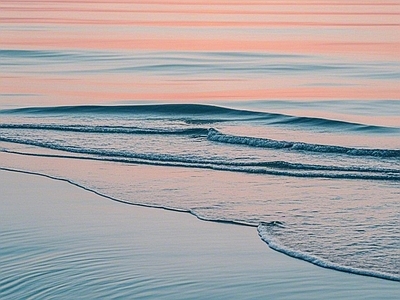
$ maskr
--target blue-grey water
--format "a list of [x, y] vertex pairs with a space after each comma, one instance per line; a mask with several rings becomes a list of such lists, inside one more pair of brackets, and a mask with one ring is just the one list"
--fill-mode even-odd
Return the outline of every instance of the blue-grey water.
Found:
[[253, 226], [268, 247], [323, 267], [396, 281], [400, 280], [400, 113], [399, 4], [394, 0], [383, 4], [333, 1], [266, 4], [262, 2], [222, 4], [185, 3], [185, 5], [160, 3], [69, 2], [43, 1], [38, 4], [28, 1], [1, 1], [0, 9], [0, 167], [43, 174], [64, 179], [119, 201], [188, 212], [201, 219]]
[[[2, 110], [0, 127], [2, 152], [14, 154], [17, 158], [1, 162], [4, 167], [22, 169], [64, 178], [123, 201], [190, 212], [202, 219], [233, 222], [257, 227], [260, 236], [271, 248], [320, 265], [340, 270], [395, 280], [399, 280], [399, 212], [400, 150], [398, 138], [400, 127], [296, 116], [252, 110], [235, 109], [217, 106], [188, 104], [156, 105], [88, 106], [49, 107]], [[38, 156], [44, 161], [59, 158], [72, 164], [51, 164], [51, 168], [44, 162], [34, 165], [18, 164], [19, 157]], [[148, 175], [138, 174], [132, 175], [124, 168], [131, 165], [157, 166]], [[79, 160], [96, 161], [96, 166], [91, 171], [75, 165]], [[174, 169], [184, 172], [184, 182], [173, 175]], [[101, 177], [98, 168], [106, 168], [111, 171], [107, 177]], [[392, 101], [377, 104], [376, 110], [385, 105], [392, 105]], [[211, 184], [207, 176], [215, 178]], [[126, 172], [124, 176], [111, 175]]]

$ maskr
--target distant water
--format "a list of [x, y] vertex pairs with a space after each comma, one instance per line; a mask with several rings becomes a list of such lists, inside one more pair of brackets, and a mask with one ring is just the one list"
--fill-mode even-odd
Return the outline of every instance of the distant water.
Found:
[[27, 170], [66, 179], [113, 198], [126, 202], [190, 212], [201, 219], [236, 223], [255, 227], [261, 237], [271, 248], [321, 266], [353, 273], [400, 281], [400, 109], [399, 4], [394, 0], [383, 4], [351, 2], [341, 5], [330, 2], [265, 4], [261, 2], [205, 5], [197, 3], [182, 5], [155, 3], [147, 5], [102, 2], [95, 8], [89, 3], [43, 1], [33, 10], [29, 2], [22, 4], [4, 0], [0, 6], [2, 41], [0, 47], [0, 151], [9, 159], [2, 161], [0, 167]]

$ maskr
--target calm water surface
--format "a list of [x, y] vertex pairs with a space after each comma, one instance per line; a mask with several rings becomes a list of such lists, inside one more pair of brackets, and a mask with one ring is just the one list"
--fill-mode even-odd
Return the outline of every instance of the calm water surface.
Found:
[[202, 219], [233, 222], [252, 226], [271, 248], [318, 265], [344, 271], [399, 281], [400, 277], [400, 138], [400, 3], [391, 0], [380, 3], [369, 1], [283, 1], [268, 3], [264, 1], [188, 1], [184, 2], [120, 1], [0, 1], [0, 133], [1, 167], [26, 170], [68, 179], [85, 187], [123, 201], [190, 212]]

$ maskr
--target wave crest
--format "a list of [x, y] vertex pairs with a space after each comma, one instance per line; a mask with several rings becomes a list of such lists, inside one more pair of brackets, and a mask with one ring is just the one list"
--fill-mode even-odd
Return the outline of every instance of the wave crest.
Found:
[[283, 114], [266, 112], [236, 109], [218, 106], [201, 104], [151, 104], [149, 105], [120, 105], [110, 106], [92, 105], [70, 106], [38, 107], [31, 107], [0, 110], [0, 114], [58, 115], [85, 114], [89, 114], [93, 116], [100, 115], [150, 115], [156, 117], [164, 118], [179, 119], [191, 124], [196, 123], [211, 123], [227, 121], [262, 121], [267, 125], [280, 126], [278, 125], [307, 127], [316, 128], [327, 128], [331, 130], [342, 130], [372, 132], [378, 133], [383, 132], [396, 133], [400, 132], [400, 128], [365, 124], [354, 123], [340, 120], [334, 120], [314, 117], [298, 116], [292, 116]]
[[211, 141], [230, 144], [243, 145], [254, 147], [277, 149], [286, 149], [311, 152], [323, 153], [342, 154], [356, 156], [370, 156], [386, 158], [396, 158], [400, 157], [400, 150], [396, 149], [378, 149], [356, 148], [328, 145], [304, 143], [305, 142], [284, 141], [280, 141], [271, 139], [242, 136], [238, 136], [222, 133], [215, 129], [210, 129], [208, 133], [207, 138]]
[[189, 128], [170, 129], [154, 128], [143, 128], [139, 127], [117, 126], [104, 126], [76, 125], [67, 125], [45, 124], [0, 124], [0, 129], [10, 129], [33, 130], [65, 131], [74, 132], [97, 133], [127, 134], [148, 134], [177, 135], [204, 135], [204, 136], [208, 134], [208, 128], [195, 128], [197, 127]]

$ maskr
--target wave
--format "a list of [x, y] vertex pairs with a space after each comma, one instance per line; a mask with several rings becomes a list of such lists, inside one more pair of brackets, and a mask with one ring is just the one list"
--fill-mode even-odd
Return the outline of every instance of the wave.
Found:
[[165, 154], [145, 153], [137, 153], [125, 151], [121, 151], [98, 149], [87, 149], [70, 146], [61, 145], [54, 143], [7, 138], [0, 137], [0, 141], [30, 145], [59, 151], [63, 151], [71, 153], [87, 155], [88, 156], [78, 156], [51, 154], [28, 153], [4, 149], [0, 151], [13, 154], [43, 157], [53, 157], [69, 159], [80, 159], [105, 161], [134, 164], [143, 164], [161, 166], [190, 168], [209, 169], [213, 170], [254, 174], [308, 178], [352, 179], [365, 180], [400, 181], [400, 170], [394, 169], [351, 167], [328, 166], [293, 163], [281, 161], [259, 162], [236, 162], [229, 160], [207, 159], [200, 157], [188, 157]]
[[238, 136], [222, 133], [215, 129], [210, 129], [207, 138], [212, 141], [223, 143], [239, 145], [244, 145], [254, 147], [277, 149], [285, 149], [301, 151], [321, 153], [340, 154], [355, 156], [369, 156], [387, 158], [396, 158], [400, 157], [400, 149], [379, 149], [357, 148], [338, 146], [317, 144], [289, 141], [282, 141], [264, 138], [260, 138], [244, 136]]
[[290, 125], [295, 124], [300, 126], [317, 127], [331, 128], [342, 129], [348, 129], [353, 131], [372, 132], [378, 133], [381, 132], [395, 132], [399, 131], [396, 128], [373, 125], [360, 124], [343, 121], [327, 119], [314, 117], [309, 117], [287, 116], [279, 120], [273, 121], [268, 124], [275, 125]]
[[112, 106], [90, 105], [68, 106], [42, 107], [31, 107], [3, 110], [2, 113], [27, 114], [77, 114], [81, 113], [84, 114], [88, 113], [95, 114], [157, 114], [180, 115], [259, 115], [263, 115], [263, 113], [226, 108], [218, 106], [195, 104], [152, 104], [150, 105], [118, 105]]
[[210, 123], [228, 121], [262, 121], [267, 125], [281, 125], [316, 128], [321, 127], [333, 130], [341, 130], [371, 132], [379, 133], [383, 132], [390, 133], [396, 133], [400, 132], [400, 128], [356, 123], [338, 120], [334, 120], [314, 117], [294, 116], [276, 113], [236, 109], [219, 106], [200, 104], [152, 104], [148, 105], [118, 105], [112, 106], [90, 105], [68, 106], [40, 107], [30, 107], [0, 110], [0, 114], [18, 114], [41, 115], [64, 115], [89, 114], [93, 116], [98, 115], [150, 115], [156, 118], [164, 118], [179, 119], [191, 124], [194, 123]]
[[0, 129], [12, 129], [35, 130], [63, 131], [77, 132], [94, 133], [101, 133], [124, 134], [151, 134], [174, 135], [201, 135], [206, 136], [208, 133], [208, 128], [195, 128], [173, 129], [151, 128], [132, 127], [124, 126], [104, 126], [76, 125], [67, 125], [45, 124], [0, 124]]
[[295, 250], [285, 246], [279, 243], [270, 233], [270, 227], [277, 227], [284, 228], [279, 221], [277, 222], [271, 222], [267, 223], [261, 222], [257, 228], [260, 238], [272, 249], [285, 254], [294, 258], [300, 259], [313, 264], [321, 267], [354, 274], [378, 278], [395, 281], [400, 281], [400, 277], [395, 275], [389, 274], [382, 272], [369, 270], [353, 267], [337, 264], [310, 254]]

